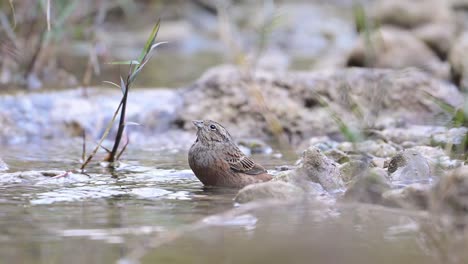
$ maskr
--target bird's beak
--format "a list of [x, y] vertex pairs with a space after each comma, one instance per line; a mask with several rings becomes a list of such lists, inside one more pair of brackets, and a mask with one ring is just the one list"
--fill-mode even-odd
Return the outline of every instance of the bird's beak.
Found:
[[194, 120], [192, 121], [194, 125], [198, 128], [202, 128], [204, 125], [203, 121], [201, 120]]

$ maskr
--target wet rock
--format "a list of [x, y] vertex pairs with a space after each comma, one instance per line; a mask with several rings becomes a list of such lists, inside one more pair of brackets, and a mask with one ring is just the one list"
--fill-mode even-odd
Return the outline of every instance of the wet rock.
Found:
[[400, 69], [410, 67], [415, 67], [437, 76], [443, 79], [448, 79], [449, 75], [449, 67], [445, 64], [423, 42], [417, 38], [409, 31], [388, 26], [384, 26], [377, 31], [370, 33], [370, 42], [364, 32], [357, 42], [355, 47], [348, 58], [348, 65], [353, 66], [360, 66], [380, 68], [387, 68]]
[[[24, 95], [2, 95], [0, 107], [0, 143], [12, 143], [28, 141], [32, 139], [69, 137], [80, 136], [85, 129], [89, 138], [99, 138], [105, 129], [113, 114], [120, 100], [121, 92], [117, 90], [103, 89], [90, 89], [88, 98], [83, 98], [80, 90], [73, 90], [56, 92], [36, 93]], [[128, 126], [127, 130], [130, 135], [140, 133], [148, 135], [168, 130], [175, 113], [181, 102], [179, 97], [175, 91], [165, 90], [142, 90], [134, 90], [129, 97], [127, 112], [127, 121], [141, 124], [141, 126]]]
[[342, 177], [342, 178], [345, 183], [345, 184], [349, 184], [355, 177], [365, 172], [369, 167], [369, 163], [359, 160], [352, 160], [340, 166], [340, 170]]
[[426, 159], [420, 153], [415, 150], [408, 149], [401, 152], [392, 158], [388, 166], [388, 171], [391, 175], [391, 179], [394, 181], [402, 181], [407, 182], [425, 180], [429, 179], [431, 175], [430, 167]]
[[304, 191], [298, 187], [293, 184], [281, 181], [271, 181], [269, 182], [261, 183], [249, 185], [240, 190], [236, 196], [235, 201], [239, 203], [246, 203], [252, 201], [266, 199], [277, 199], [281, 200], [292, 199], [299, 199], [304, 195]]
[[452, 47], [448, 57], [451, 68], [451, 76], [453, 81], [459, 86], [462, 91], [468, 91], [468, 59], [466, 55], [466, 51], [468, 48], [468, 32], [465, 32], [456, 39]]
[[0, 172], [3, 171], [5, 171], [9, 169], [8, 165], [1, 159], [0, 160]]
[[390, 189], [391, 187], [390, 183], [386, 177], [386, 173], [385, 170], [378, 168], [371, 168], [354, 178], [354, 179], [349, 186], [346, 191], [343, 197], [345, 201], [357, 202], [378, 204], [382, 204], [383, 201], [382, 194]]
[[414, 183], [399, 189], [388, 190], [382, 194], [383, 202], [384, 205], [394, 207], [409, 209], [423, 210], [427, 210], [429, 202], [429, 197], [431, 186], [428, 184]]
[[447, 174], [440, 178], [439, 182], [432, 188], [430, 198], [430, 208], [431, 212], [438, 216], [440, 215], [447, 216], [448, 224], [453, 224], [457, 226], [464, 227], [468, 224], [468, 166], [463, 166], [455, 170], [448, 172]]
[[[294, 145], [298, 145], [305, 140], [317, 135], [335, 135], [340, 133], [339, 127], [330, 116], [331, 109], [351, 126], [362, 124], [362, 120], [366, 120], [367, 125], [372, 126], [382, 118], [398, 120], [415, 124], [422, 124], [435, 121], [434, 116], [449, 118], [450, 114], [443, 111], [434, 101], [427, 97], [426, 92], [454, 106], [461, 106], [463, 98], [455, 86], [431, 77], [423, 72], [409, 70], [403, 71], [354, 68], [312, 72], [287, 72], [274, 74], [263, 71], [256, 71], [249, 79], [237, 68], [230, 66], [221, 66], [209, 70], [196, 82], [182, 91], [183, 104], [174, 123], [185, 129], [192, 129], [191, 119], [213, 119], [227, 126], [235, 138], [250, 137], [265, 139], [271, 138], [271, 129], [263, 117], [261, 103], [255, 99], [262, 95], [270, 112], [278, 118], [286, 135]], [[359, 105], [364, 119], [356, 118], [351, 109], [353, 105]], [[317, 98], [326, 99], [329, 105], [328, 109], [323, 107]]]
[[300, 162], [297, 170], [297, 174], [313, 182], [320, 183], [326, 191], [331, 191], [343, 188], [344, 186], [341, 173], [339, 167], [339, 165], [332, 160], [326, 157], [318, 148], [314, 147], [310, 147], [304, 151]]

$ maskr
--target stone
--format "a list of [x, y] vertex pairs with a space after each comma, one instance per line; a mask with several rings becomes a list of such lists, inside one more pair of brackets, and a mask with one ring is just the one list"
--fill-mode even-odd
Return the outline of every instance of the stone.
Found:
[[297, 173], [301, 179], [307, 179], [313, 182], [320, 183], [324, 189], [330, 192], [344, 187], [344, 183], [342, 177], [338, 164], [324, 155], [318, 148], [314, 147], [310, 147], [303, 152], [303, 153], [297, 169]]
[[300, 188], [290, 183], [285, 182], [281, 181], [271, 181], [269, 182], [252, 184], [245, 187], [240, 190], [234, 199], [237, 203], [245, 203], [258, 200], [271, 199], [287, 200], [288, 199], [298, 199], [303, 197], [304, 191]]
[[441, 147], [421, 146], [416, 146], [408, 149], [413, 150], [421, 153], [428, 162], [429, 163], [431, 172], [435, 175], [442, 175], [445, 171], [454, 169], [462, 165], [463, 162], [460, 160], [453, 159], [445, 153]]
[[[173, 124], [185, 130], [192, 130], [191, 119], [211, 119], [216, 120], [226, 126], [235, 138], [251, 137], [266, 140], [273, 138], [273, 129], [265, 119], [264, 104], [268, 109], [268, 115], [274, 115], [280, 122], [282, 130], [292, 145], [296, 146], [312, 137], [320, 135], [341, 135], [339, 126], [330, 115], [331, 110], [352, 127], [362, 127], [363, 119], [369, 128], [382, 119], [391, 119], [414, 124], [434, 123], [444, 117], [451, 118], [451, 114], [444, 111], [429, 97], [427, 93], [455, 107], [463, 105], [463, 98], [455, 86], [420, 71], [410, 70], [394, 70], [351, 68], [308, 72], [292, 72], [272, 73], [259, 70], [252, 73], [249, 77], [237, 67], [223, 65], [209, 70], [193, 84], [181, 90], [183, 103]], [[363, 118], [357, 118], [351, 109], [353, 105], [359, 105]], [[327, 102], [327, 107], [321, 104], [321, 100]]]
[[343, 199], [349, 202], [356, 202], [378, 204], [382, 204], [383, 202], [382, 194], [387, 191], [391, 188], [391, 184], [386, 177], [386, 171], [379, 168], [372, 168], [355, 177], [349, 186], [344, 194]]
[[468, 166], [464, 166], [448, 172], [444, 176], [440, 178], [439, 182], [432, 188], [430, 196], [430, 210], [434, 215], [441, 216], [447, 216], [448, 224], [464, 227], [468, 224]]
[[451, 46], [450, 46], [456, 36], [457, 31], [455, 15], [451, 5], [449, 1], [427, 0], [418, 0], [414, 1], [396, 0], [392, 1], [384, 0], [377, 0], [372, 3], [369, 11], [371, 20], [373, 24], [382, 25], [391, 25], [410, 30], [412, 34], [423, 42], [435, 52], [440, 58], [446, 58]]
[[448, 1], [432, 0], [417, 0], [413, 1], [399, 0], [378, 0], [373, 2], [370, 11], [370, 15], [372, 20], [381, 25], [384, 24], [395, 25], [404, 28], [415, 28], [426, 24], [450, 21], [453, 14], [452, 13]]
[[430, 166], [422, 154], [415, 150], [408, 149], [398, 153], [392, 158], [388, 166], [388, 172], [390, 173], [392, 181], [407, 182], [411, 182], [424, 180], [428, 180], [431, 176]]
[[356, 152], [365, 153], [368, 155], [372, 155], [378, 157], [389, 157], [394, 155], [398, 152], [397, 148], [393, 145], [382, 141], [383, 140], [366, 140], [359, 142], [354, 143], [348, 142], [343, 142], [337, 146], [338, 149], [347, 152]]
[[369, 37], [364, 33], [361, 35], [356, 44], [348, 59], [348, 66], [359, 66], [381, 68], [385, 68], [400, 69], [410, 67], [415, 67], [425, 71], [443, 79], [449, 79], [449, 66], [441, 61], [434, 52], [419, 39], [414, 36], [410, 31], [389, 26], [382, 26], [379, 30], [372, 32]]
[[459, 36], [455, 41], [450, 51], [448, 59], [451, 69], [451, 77], [454, 82], [459, 86], [462, 91], [468, 91], [468, 59], [466, 55], [466, 51], [468, 48], [468, 32], [465, 32]]
[[348, 162], [349, 162], [350, 158], [346, 153], [337, 149], [329, 149], [331, 150], [324, 151], [324, 153], [325, 155], [333, 160], [338, 163], [341, 164]]
[[447, 128], [443, 126], [414, 125], [406, 125], [408, 126], [396, 127], [391, 127], [387, 128], [382, 131], [382, 135], [393, 142], [400, 144], [407, 142], [412, 142], [418, 145], [431, 145], [431, 138], [436, 135], [441, 135], [447, 133]]
[[414, 183], [399, 189], [394, 189], [386, 191], [382, 195], [383, 200], [383, 204], [387, 206], [400, 208], [422, 210], [427, 210], [429, 202], [429, 197], [431, 186], [428, 184]]
[[383, 158], [373, 157], [371, 161], [371, 165], [375, 167], [382, 168], [382, 169], [384, 168], [387, 161], [389, 162], [390, 161], [386, 158]]
[[468, 132], [468, 128], [466, 127], [455, 127], [453, 128], [448, 128], [445, 133], [442, 133], [431, 135], [431, 145], [439, 145], [444, 147], [449, 144], [452, 145], [456, 145], [454, 146], [465, 144], [465, 142]]
[[297, 172], [295, 169], [293, 170], [280, 171], [279, 173], [275, 174], [273, 179], [271, 180], [274, 181], [281, 181], [289, 183], [293, 183], [295, 184], [299, 182], [299, 175], [298, 177]]
[[447, 58], [453, 43], [456, 37], [456, 28], [454, 22], [450, 21], [445, 22], [425, 24], [411, 30], [414, 36], [422, 41], [429, 47], [441, 58], [445, 59]]
[[355, 177], [361, 174], [366, 171], [369, 167], [369, 163], [359, 160], [352, 160], [346, 163], [345, 163], [340, 166], [340, 173], [341, 171], [342, 178], [345, 184], [349, 184], [354, 178]]

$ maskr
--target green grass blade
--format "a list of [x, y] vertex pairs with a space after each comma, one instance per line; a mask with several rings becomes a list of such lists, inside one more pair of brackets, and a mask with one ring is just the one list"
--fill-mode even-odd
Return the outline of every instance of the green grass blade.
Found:
[[139, 61], [141, 63], [150, 50], [154, 42], [159, 31], [160, 25], [160, 19], [159, 19], [153, 29], [138, 59], [138, 63]]

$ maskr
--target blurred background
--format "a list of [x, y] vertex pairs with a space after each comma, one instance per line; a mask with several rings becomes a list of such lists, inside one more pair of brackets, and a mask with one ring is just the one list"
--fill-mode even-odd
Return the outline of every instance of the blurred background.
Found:
[[357, 3], [350, 1], [316, 1], [312, 4], [307, 1], [202, 1], [50, 1], [23, 1], [16, 3], [2, 2], [1, 11], [2, 70], [0, 82], [3, 89], [71, 88], [84, 85], [102, 85], [102, 80], [118, 78], [116, 67], [105, 63], [118, 60], [128, 60], [136, 57], [156, 21], [160, 18], [163, 24], [158, 39], [170, 42], [160, 48], [157, 60], [151, 61], [146, 72], [139, 78], [137, 86], [154, 87], [177, 87], [189, 84], [196, 79], [208, 68], [221, 63], [242, 63], [242, 56], [259, 56], [259, 66], [276, 70], [297, 69], [311, 69], [325, 67], [346, 66], [347, 55], [354, 45], [357, 35], [354, 20], [360, 9], [367, 2]]
[[[468, 71], [468, 0], [165, 0], [5, 0], [0, 2], [0, 263], [311, 263], [467, 263], [467, 225]], [[187, 151], [196, 138], [193, 119], [214, 119], [229, 129], [241, 149], [277, 177], [274, 182], [242, 191], [203, 187], [187, 166]], [[137, 63], [120, 63], [138, 59], [159, 20], [161, 24], [154, 43], [163, 42], [148, 54], [149, 58], [132, 83], [128, 77], [138, 69]], [[123, 97], [126, 103], [126, 116], [120, 131], [116, 123], [120, 121]]]

